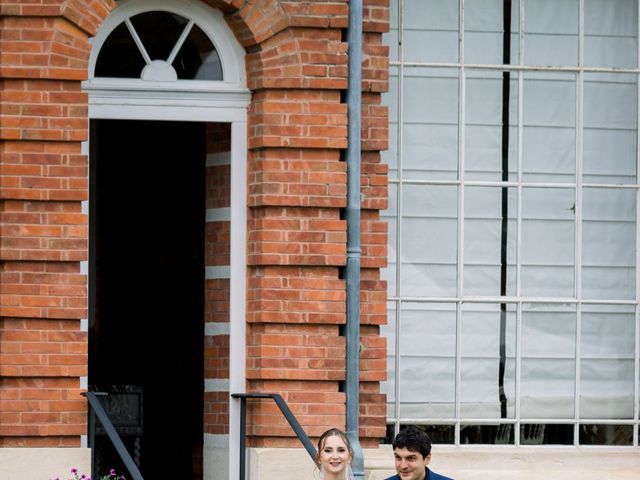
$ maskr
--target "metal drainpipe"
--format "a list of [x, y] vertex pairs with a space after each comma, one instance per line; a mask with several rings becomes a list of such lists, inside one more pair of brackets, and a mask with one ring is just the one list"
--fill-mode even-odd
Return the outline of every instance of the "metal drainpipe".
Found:
[[360, 340], [360, 269], [361, 259], [360, 236], [360, 213], [361, 131], [362, 32], [362, 0], [349, 0], [349, 18], [347, 34], [348, 54], [348, 88], [346, 93], [348, 110], [348, 144], [346, 153], [347, 171], [347, 207], [346, 211], [347, 231], [346, 296], [346, 428], [348, 437], [354, 451], [354, 457], [352, 461], [352, 469], [356, 480], [364, 479], [364, 461], [359, 438], [359, 362]]

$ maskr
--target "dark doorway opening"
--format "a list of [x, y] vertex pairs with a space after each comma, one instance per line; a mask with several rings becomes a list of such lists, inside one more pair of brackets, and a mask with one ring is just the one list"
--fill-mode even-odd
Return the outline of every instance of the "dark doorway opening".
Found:
[[[90, 213], [90, 236], [89, 389], [112, 393], [104, 403], [125, 443], [145, 478], [169, 478], [202, 479], [203, 411], [205, 160], [205, 123], [107, 120], [91, 120]], [[130, 478], [107, 438], [98, 432], [95, 445], [95, 473], [102, 477], [112, 468]]]

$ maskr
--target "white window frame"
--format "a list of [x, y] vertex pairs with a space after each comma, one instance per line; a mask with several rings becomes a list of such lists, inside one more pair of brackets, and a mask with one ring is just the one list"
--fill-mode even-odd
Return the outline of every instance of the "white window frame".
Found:
[[[579, 64], [573, 67], [529, 66], [524, 64], [524, 18], [525, 2], [534, 0], [519, 0], [519, 20], [518, 63], [508, 65], [492, 64], [465, 64], [464, 0], [458, 0], [458, 62], [406, 62], [403, 56], [403, 0], [398, 0], [398, 60], [390, 60], [390, 67], [398, 70], [397, 125], [397, 178], [389, 178], [389, 184], [396, 186], [397, 211], [389, 211], [385, 216], [396, 220], [395, 251], [389, 249], [395, 263], [395, 292], [389, 292], [388, 300], [395, 317], [395, 374], [393, 379], [394, 397], [393, 413], [387, 420], [396, 433], [401, 424], [450, 425], [455, 426], [455, 444], [460, 445], [460, 425], [493, 425], [501, 423], [514, 425], [514, 445], [520, 445], [520, 423], [574, 423], [574, 445], [579, 446], [579, 428], [581, 423], [633, 425], [633, 447], [638, 447], [640, 388], [640, 245], [640, 197], [638, 179], [640, 175], [640, 137], [636, 144], [636, 182], [630, 185], [586, 183], [582, 181], [583, 87], [585, 73], [612, 72], [634, 74], [640, 90], [640, 40], [638, 44], [637, 68], [605, 68], [584, 66], [584, 0], [579, 0]], [[580, 362], [576, 361], [574, 418], [570, 421], [544, 418], [528, 419], [521, 418], [519, 409], [520, 387], [520, 366], [522, 329], [521, 320], [523, 303], [545, 304], [572, 304], [576, 306], [576, 360], [580, 358], [581, 306], [587, 304], [629, 305], [635, 307], [635, 331], [634, 414], [631, 420], [579, 418]], [[521, 259], [521, 198], [523, 186], [522, 169], [522, 141], [523, 129], [522, 108], [525, 72], [562, 72], [574, 74], [576, 83], [576, 162], [575, 183], [526, 182], [527, 186], [550, 188], [575, 188], [575, 297], [532, 298], [521, 295], [519, 282]], [[516, 340], [516, 405], [514, 418], [496, 419], [479, 419], [461, 418], [460, 411], [461, 315], [463, 303], [513, 304], [517, 309]], [[400, 397], [402, 386], [400, 382], [400, 333], [402, 305], [406, 303], [441, 303], [456, 304], [455, 401], [455, 416], [451, 418], [405, 418], [400, 415]], [[416, 180], [402, 178], [403, 112], [404, 99], [403, 84], [405, 67], [449, 68], [458, 70], [458, 180]], [[402, 256], [403, 189], [404, 185], [448, 185], [458, 187], [457, 254], [457, 295], [450, 297], [411, 297], [403, 295], [401, 282]], [[635, 301], [583, 299], [581, 290], [582, 240], [582, 192], [584, 187], [632, 189], [636, 192], [636, 228]], [[514, 187], [518, 191], [516, 284], [519, 288], [515, 296], [508, 297], [470, 296], [462, 295], [464, 276], [464, 186]], [[518, 84], [517, 179], [509, 182], [465, 181], [465, 70], [467, 69], [502, 72], [511, 71]], [[640, 117], [640, 92], [637, 113]], [[640, 17], [637, 28], [640, 33]], [[640, 118], [635, 121], [640, 125]]]

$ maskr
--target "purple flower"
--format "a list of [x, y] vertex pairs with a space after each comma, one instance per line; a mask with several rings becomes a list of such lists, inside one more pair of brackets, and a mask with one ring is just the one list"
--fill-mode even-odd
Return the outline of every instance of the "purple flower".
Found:
[[77, 468], [72, 468], [71, 471], [71, 473], [75, 474], [74, 475], [78, 472]]

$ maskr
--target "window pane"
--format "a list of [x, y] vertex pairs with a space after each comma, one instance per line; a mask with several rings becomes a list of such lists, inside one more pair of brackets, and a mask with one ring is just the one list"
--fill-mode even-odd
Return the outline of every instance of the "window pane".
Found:
[[583, 211], [582, 284], [583, 298], [631, 300], [636, 297], [636, 200], [637, 194], [636, 190], [585, 188], [583, 195]]
[[[483, 64], [518, 64], [518, 54], [519, 4], [518, 0], [514, 0], [507, 2], [503, 0], [465, 0], [464, 5], [465, 41], [465, 63]], [[505, 38], [504, 17], [504, 12], [505, 5], [510, 6], [511, 11], [508, 40]], [[508, 54], [505, 62], [505, 54]]]
[[189, 21], [179, 15], [158, 11], [142, 13], [131, 17], [131, 21], [147, 52], [151, 60], [167, 60], [180, 35]]
[[402, 417], [421, 418], [452, 418], [455, 413], [455, 377], [456, 327], [456, 304], [423, 304], [411, 303], [403, 305], [400, 326], [400, 412]]
[[521, 417], [526, 418], [572, 418], [574, 414], [575, 397], [576, 309], [575, 305], [558, 305], [524, 304], [522, 315], [521, 403]]
[[[487, 187], [465, 187], [464, 267], [464, 294], [496, 296], [501, 295], [516, 295], [516, 238], [517, 191], [513, 188]], [[506, 221], [507, 228], [503, 230], [503, 225]]]
[[461, 356], [460, 413], [462, 418], [513, 418], [515, 410], [515, 373], [516, 309], [514, 305], [481, 304], [464, 304], [461, 321]]
[[405, 185], [403, 193], [402, 255], [401, 278], [403, 296], [455, 296], [457, 292], [456, 274], [457, 270], [457, 186], [427, 186]]
[[[516, 179], [517, 156], [518, 87], [516, 77], [507, 72], [492, 72], [472, 71], [467, 75], [466, 84], [465, 168], [467, 180], [487, 180], [491, 181], [512, 180]], [[508, 145], [506, 152], [506, 159], [503, 158], [503, 143]], [[502, 120], [505, 113], [507, 117], [506, 123]], [[505, 84], [509, 86], [505, 92]]]
[[397, 276], [397, 220], [398, 216], [397, 199], [397, 194], [398, 186], [390, 183], [388, 193], [388, 207], [386, 211], [381, 212], [381, 218], [387, 222], [388, 228], [388, 246], [387, 267], [381, 270], [381, 279], [387, 281], [387, 293], [392, 297], [397, 295], [396, 274]]
[[443, 69], [412, 68], [406, 70], [403, 86], [404, 104], [403, 133], [403, 163], [402, 177], [410, 179], [456, 179], [458, 160], [458, 75], [457, 70]]
[[576, 84], [574, 75], [544, 73], [546, 74], [525, 74], [523, 100], [523, 181], [563, 182], [575, 182], [576, 146], [576, 123], [575, 118]]
[[585, 31], [584, 46], [584, 61], [586, 66], [635, 68], [637, 64], [637, 0], [584, 0], [584, 27]]
[[500, 445], [513, 444], [514, 440], [514, 426], [511, 424], [502, 424], [500, 425], [461, 425], [460, 430], [460, 442], [463, 444], [496, 444]]
[[126, 25], [123, 23], [116, 27], [104, 43], [97, 58], [96, 63], [94, 77], [100, 77], [127, 78], [140, 78], [142, 70], [145, 66], [145, 62]]
[[390, 0], [389, 9], [389, 32], [383, 33], [383, 44], [389, 46], [389, 59], [391, 62], [398, 61], [399, 57], [399, 16], [400, 18], [399, 9], [399, 0]]
[[411, 62], [458, 62], [458, 1], [428, 0], [403, 0], [403, 21], [404, 60]]
[[559, 445], [574, 445], [574, 426], [571, 424], [522, 424], [520, 430], [520, 445], [527, 445], [554, 444]]
[[633, 306], [611, 305], [585, 305], [582, 316], [581, 341], [581, 365], [580, 418], [608, 418], [630, 419], [634, 416], [635, 326], [635, 311]]
[[578, 64], [578, 54], [579, 4], [578, 0], [537, 0], [525, 2], [525, 24], [524, 55], [525, 65], [573, 66]]
[[382, 94], [382, 104], [388, 107], [389, 129], [388, 149], [381, 152], [382, 160], [389, 168], [389, 179], [398, 179], [398, 123], [399, 119], [398, 115], [399, 103], [399, 83], [398, 79], [399, 71], [398, 67], [390, 67], [389, 72], [389, 88], [388, 92]]
[[395, 394], [396, 350], [396, 307], [395, 303], [389, 302], [387, 308], [387, 324], [380, 327], [380, 335], [387, 339], [387, 380], [380, 382], [380, 392], [386, 395], [387, 407], [387, 418], [395, 418], [395, 403], [396, 401]]
[[209, 38], [197, 25], [193, 25], [189, 34], [172, 64], [176, 71], [179, 79], [214, 80], [223, 80], [222, 66], [217, 52], [213, 44]]
[[579, 437], [581, 445], [627, 445], [629, 446], [633, 444], [633, 425], [590, 424], [584, 424], [580, 426], [580, 433]]
[[635, 75], [607, 74], [585, 74], [584, 95], [584, 181], [598, 183], [635, 183], [637, 176], [637, 81]]
[[575, 256], [574, 252], [575, 224], [575, 193], [573, 189], [533, 188], [524, 188], [522, 202], [522, 267], [521, 272], [522, 294], [526, 296], [555, 297], [570, 297], [574, 295], [574, 272]]

